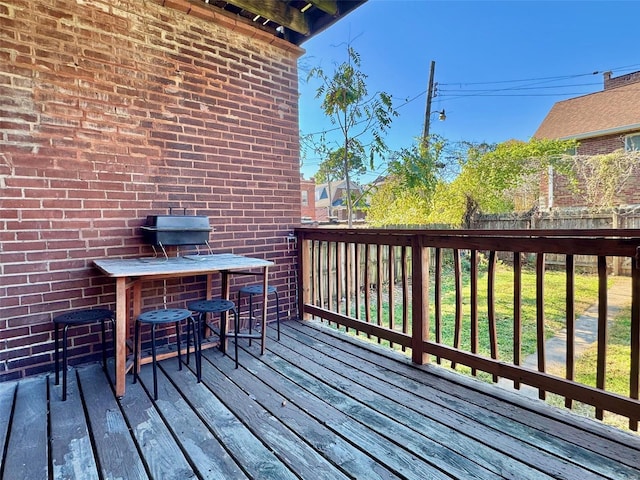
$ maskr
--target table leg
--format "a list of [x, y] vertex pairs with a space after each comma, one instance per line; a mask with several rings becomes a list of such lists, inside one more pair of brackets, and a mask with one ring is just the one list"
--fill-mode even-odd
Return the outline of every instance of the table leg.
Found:
[[[228, 345], [228, 340], [229, 321], [228, 312], [221, 312], [221, 323], [220, 327], [221, 335], [220, 349], [224, 352], [226, 352]], [[221, 271], [221, 294], [223, 299], [229, 300], [230, 294], [229, 275], [229, 271]], [[235, 324], [234, 327], [235, 330]]]
[[116, 390], [116, 396], [119, 398], [123, 397], [125, 392], [125, 384], [126, 366], [127, 348], [126, 344], [127, 336], [127, 323], [126, 300], [126, 278], [120, 277], [116, 279], [116, 341], [115, 364]]
[[261, 351], [261, 355], [264, 355], [265, 351], [266, 340], [267, 320], [267, 308], [268, 286], [268, 267], [264, 267], [263, 276], [263, 281], [262, 316], [262, 334]]
[[[137, 280], [133, 283], [132, 292], [133, 290], [132, 309], [132, 317], [128, 321], [127, 326], [127, 330], [126, 334], [128, 338], [131, 338], [131, 331], [132, 323], [135, 323], [135, 319], [141, 314], [142, 307], [141, 288], [141, 280]], [[138, 370], [135, 374], [139, 374], [141, 362], [140, 363], [141, 347], [141, 340], [142, 339], [138, 338], [138, 344], [133, 347], [134, 351], [137, 352], [138, 356], [137, 360]]]

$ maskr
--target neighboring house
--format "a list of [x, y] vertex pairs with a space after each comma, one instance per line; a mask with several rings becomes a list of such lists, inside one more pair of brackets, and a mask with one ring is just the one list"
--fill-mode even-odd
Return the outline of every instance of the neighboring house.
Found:
[[[316, 220], [320, 222], [335, 221], [347, 221], [348, 217], [346, 197], [347, 190], [346, 185], [346, 180], [340, 180], [316, 185], [315, 190], [315, 196]], [[353, 195], [358, 196], [362, 194], [362, 187], [354, 182], [350, 182], [350, 189]], [[360, 220], [365, 218], [365, 213], [359, 210], [354, 210], [353, 220]]]
[[[640, 71], [617, 77], [611, 77], [611, 73], [607, 71], [604, 75], [604, 91], [598, 92], [559, 102], [554, 105], [533, 136], [540, 139], [576, 139], [579, 143], [576, 155], [594, 155], [611, 153], [617, 150], [640, 150]], [[580, 198], [572, 194], [562, 177], [551, 172], [542, 185], [541, 208], [584, 206]], [[640, 204], [640, 192], [635, 188], [625, 190], [618, 200], [619, 204]], [[640, 182], [639, 178], [631, 182], [636, 185]]]
[[[289, 233], [301, 223], [298, 102], [298, 58], [305, 53], [299, 45], [362, 4], [363, 0], [293, 2], [254, 0], [207, 1], [203, 0], [39, 0], [37, 4], [18, 0], [0, 1], [0, 291], [0, 381], [51, 370], [53, 357], [53, 316], [72, 309], [115, 306], [115, 282], [93, 267], [93, 259], [150, 257], [154, 251], [143, 240], [140, 227], [148, 215], [167, 214], [171, 207], [208, 218], [213, 229], [209, 242], [214, 253], [236, 253], [272, 260], [269, 283], [279, 288], [281, 310], [295, 312], [294, 272], [295, 253], [288, 244]], [[142, 285], [143, 310], [169, 305], [184, 309], [185, 301], [220, 293], [219, 275], [210, 293], [202, 276]], [[75, 331], [71, 364], [98, 358], [96, 330]], [[235, 277], [231, 289], [252, 279]]]
[[301, 220], [303, 224], [312, 223], [316, 221], [315, 192], [315, 181], [313, 177], [306, 181], [302, 176], [300, 181], [301, 195]]

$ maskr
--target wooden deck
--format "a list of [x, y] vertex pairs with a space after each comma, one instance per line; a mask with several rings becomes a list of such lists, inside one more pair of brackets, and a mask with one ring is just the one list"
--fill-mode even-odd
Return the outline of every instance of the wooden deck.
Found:
[[53, 375], [30, 378], [17, 383], [0, 383], [0, 440], [3, 454], [0, 476], [4, 480], [29, 479], [243, 479], [392, 479], [496, 478], [529, 479], [561, 478], [576, 479], [640, 479], [640, 437], [547, 406], [537, 400], [526, 398], [434, 366], [416, 368], [399, 355], [389, 354], [313, 324], [285, 321], [279, 343], [271, 331], [266, 355], [259, 356], [259, 342], [241, 351], [240, 368], [234, 369], [233, 361], [215, 349], [206, 351], [201, 385], [190, 370], [177, 371], [176, 358], [161, 362], [158, 403], [152, 401], [151, 365], [143, 367], [141, 383], [133, 385], [128, 377], [126, 397], [119, 401], [114, 397], [112, 383], [97, 364], [78, 367], [71, 376], [68, 402], [61, 402], [60, 387], [53, 385]]

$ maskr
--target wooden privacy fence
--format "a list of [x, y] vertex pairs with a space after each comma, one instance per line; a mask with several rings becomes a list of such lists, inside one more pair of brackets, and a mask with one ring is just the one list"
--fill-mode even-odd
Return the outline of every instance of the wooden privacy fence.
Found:
[[[464, 364], [474, 376], [482, 372], [495, 382], [502, 378], [513, 381], [515, 388], [526, 385], [536, 388], [540, 398], [545, 400], [547, 391], [564, 397], [566, 406], [571, 408], [575, 400], [595, 407], [596, 418], [603, 419], [604, 411], [620, 415], [629, 419], [629, 428], [637, 431], [640, 418], [639, 384], [640, 360], [640, 230], [414, 230], [301, 228], [296, 230], [298, 249], [299, 312], [302, 319], [320, 319], [375, 341], [409, 352], [414, 363], [423, 364], [433, 355], [439, 364], [447, 360], [454, 367]], [[607, 389], [608, 334], [607, 311], [607, 290], [612, 262], [628, 262], [631, 270], [631, 316], [627, 347], [629, 351], [628, 394], [615, 393]], [[576, 289], [580, 274], [576, 272], [575, 259], [578, 255], [592, 257], [597, 265], [597, 353], [595, 387], [576, 381]], [[547, 317], [545, 297], [545, 277], [550, 275], [546, 261], [548, 255], [563, 257], [565, 308], [561, 320], [566, 331], [564, 373], [548, 372], [546, 351]], [[512, 275], [509, 289], [496, 290], [496, 276], [501, 264], [497, 256], [510, 258], [508, 269]], [[535, 345], [537, 369], [522, 367], [524, 338], [530, 338]], [[525, 293], [533, 293], [535, 318], [526, 318], [524, 301]], [[531, 285], [523, 285], [524, 271], [530, 271], [536, 282]], [[510, 312], [508, 318], [497, 314], [497, 305], [503, 310], [506, 303]], [[504, 322], [508, 322], [508, 339], [504, 338]], [[454, 293], [445, 296], [444, 288]]]
[[[640, 205], [628, 205], [611, 208], [595, 209], [583, 207], [571, 207], [555, 208], [551, 210], [536, 210], [520, 213], [488, 214], [478, 214], [472, 220], [471, 228], [482, 230], [580, 230], [607, 229], [640, 229]], [[597, 271], [597, 260], [592, 257], [576, 255], [574, 259], [575, 267], [580, 270], [593, 272]], [[608, 260], [611, 271], [617, 275], [631, 275], [631, 266], [629, 262], [622, 258]], [[546, 258], [546, 265], [563, 265], [562, 255], [548, 254]]]

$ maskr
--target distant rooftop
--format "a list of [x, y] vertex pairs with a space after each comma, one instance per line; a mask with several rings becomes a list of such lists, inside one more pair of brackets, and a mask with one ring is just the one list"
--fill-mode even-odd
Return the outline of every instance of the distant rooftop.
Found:
[[640, 71], [617, 77], [611, 77], [611, 73], [607, 71], [604, 75], [604, 91], [598, 92], [559, 102], [554, 105], [535, 133], [534, 138], [559, 139], [577, 139], [594, 137], [640, 130]]

